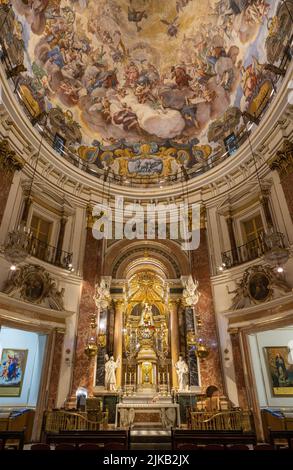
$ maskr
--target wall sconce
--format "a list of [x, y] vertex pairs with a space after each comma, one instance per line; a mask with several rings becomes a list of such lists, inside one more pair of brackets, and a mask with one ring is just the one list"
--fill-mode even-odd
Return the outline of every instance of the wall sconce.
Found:
[[72, 362], [71, 359], [71, 351], [68, 347], [65, 351], [65, 361], [66, 365], [70, 366]]

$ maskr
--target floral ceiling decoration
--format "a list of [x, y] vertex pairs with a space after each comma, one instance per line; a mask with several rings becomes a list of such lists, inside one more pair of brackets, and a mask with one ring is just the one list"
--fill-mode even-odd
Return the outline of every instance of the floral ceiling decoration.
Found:
[[12, 0], [12, 9], [2, 28], [4, 41], [12, 63], [18, 64], [22, 54], [26, 71], [20, 75], [19, 89], [21, 97], [33, 115], [48, 114], [48, 125], [53, 133], [57, 130], [70, 150], [89, 163], [100, 168], [110, 168], [119, 175], [157, 175], [176, 174], [179, 168], [199, 168], [216, 155], [222, 155], [225, 151], [224, 139], [233, 133], [238, 137], [244, 129], [243, 112], [257, 118], [266, 106], [274, 88], [278, 87], [280, 77], [275, 68], [280, 66], [291, 31], [289, 10], [293, 11], [293, 3], [289, 0], [284, 4], [271, 0], [71, 0]]

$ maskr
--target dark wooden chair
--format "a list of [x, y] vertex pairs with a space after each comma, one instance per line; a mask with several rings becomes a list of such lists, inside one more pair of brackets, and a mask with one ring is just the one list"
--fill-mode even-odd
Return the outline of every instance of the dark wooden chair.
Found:
[[97, 445], [99, 444], [90, 443], [87, 443], [79, 445], [78, 449], [84, 451], [96, 451], [101, 450], [101, 446]]
[[204, 449], [202, 450], [209, 451], [220, 451], [225, 450], [225, 446], [220, 444], [208, 444], [202, 448]]
[[200, 448], [195, 444], [191, 443], [187, 443], [187, 444], [182, 443], [177, 445], [177, 450], [181, 451], [182, 450], [197, 450]]
[[275, 450], [275, 447], [274, 446], [270, 444], [265, 444], [265, 443], [263, 444], [258, 444], [254, 446], [254, 450], [259, 451], [270, 451]]
[[104, 449], [109, 450], [126, 450], [127, 448], [124, 443], [112, 442], [108, 442], [104, 444]]
[[47, 451], [51, 450], [50, 447], [50, 445], [43, 443], [35, 443], [37, 444], [32, 444], [30, 450], [35, 451]]
[[237, 450], [244, 451], [248, 451], [250, 450], [248, 446], [244, 444], [233, 444], [235, 445], [231, 445], [227, 447], [228, 450], [239, 451]]
[[72, 444], [66, 443], [59, 443], [61, 444], [56, 444], [55, 449], [57, 451], [71, 451], [76, 450], [76, 446]]

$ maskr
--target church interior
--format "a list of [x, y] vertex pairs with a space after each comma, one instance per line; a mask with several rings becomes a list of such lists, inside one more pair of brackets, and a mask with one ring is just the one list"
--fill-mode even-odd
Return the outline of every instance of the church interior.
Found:
[[0, 450], [133, 450], [140, 449], [207, 450], [293, 450], [293, 0], [95, 0], [0, 0]]

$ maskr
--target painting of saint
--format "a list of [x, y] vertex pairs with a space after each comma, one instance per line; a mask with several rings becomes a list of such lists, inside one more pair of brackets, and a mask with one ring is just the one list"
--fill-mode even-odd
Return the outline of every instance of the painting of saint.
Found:
[[293, 365], [288, 362], [289, 353], [290, 351], [287, 346], [282, 346], [278, 347], [265, 347], [264, 350], [267, 362], [268, 369], [272, 388], [272, 392], [273, 396], [293, 396]]
[[3, 349], [2, 352], [0, 366], [0, 396], [5, 397], [17, 397], [21, 396], [22, 387], [27, 360], [28, 350], [24, 350], [14, 349]]

